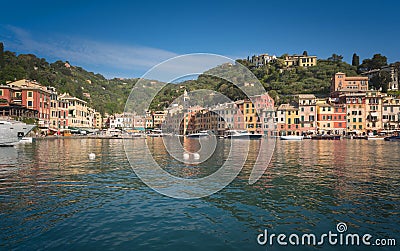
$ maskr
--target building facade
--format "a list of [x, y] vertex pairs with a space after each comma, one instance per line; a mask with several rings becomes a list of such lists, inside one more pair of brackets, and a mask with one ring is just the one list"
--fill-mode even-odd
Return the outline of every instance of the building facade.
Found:
[[342, 93], [367, 92], [368, 88], [368, 77], [357, 76], [351, 77], [346, 76], [346, 74], [341, 72], [337, 72], [332, 79], [331, 88], [331, 96], [333, 97], [337, 97]]
[[289, 56], [285, 56], [284, 61], [286, 67], [294, 67], [299, 66], [304, 67], [308, 67], [317, 65], [317, 57], [315, 56], [297, 55], [287, 55]]
[[74, 128], [90, 128], [92, 124], [91, 120], [92, 120], [91, 116], [90, 116], [87, 104], [87, 102], [78, 98], [72, 96], [67, 93], [65, 93], [61, 95], [60, 94], [59, 99], [68, 103], [68, 126]]

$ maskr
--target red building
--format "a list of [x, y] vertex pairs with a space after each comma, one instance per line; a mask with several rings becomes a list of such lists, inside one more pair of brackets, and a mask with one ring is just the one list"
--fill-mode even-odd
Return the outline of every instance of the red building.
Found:
[[7, 84], [7, 86], [1, 86], [0, 99], [5, 103], [15, 105], [19, 105], [28, 109], [32, 110], [37, 111], [37, 116], [39, 128], [44, 129], [49, 129], [50, 113], [50, 97], [51, 93], [46, 89], [48, 88], [42, 86], [35, 81], [32, 81], [23, 79], [18, 81], [12, 82]]

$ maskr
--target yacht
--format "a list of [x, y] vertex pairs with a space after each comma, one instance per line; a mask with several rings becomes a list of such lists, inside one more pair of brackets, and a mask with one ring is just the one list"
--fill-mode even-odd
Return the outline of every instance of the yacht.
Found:
[[35, 128], [35, 125], [30, 125], [17, 121], [0, 121], [0, 146], [12, 146], [16, 144], [31, 131], [31, 130]]
[[259, 139], [264, 135], [256, 133], [252, 134], [245, 130], [229, 130], [225, 132], [225, 138], [236, 139]]

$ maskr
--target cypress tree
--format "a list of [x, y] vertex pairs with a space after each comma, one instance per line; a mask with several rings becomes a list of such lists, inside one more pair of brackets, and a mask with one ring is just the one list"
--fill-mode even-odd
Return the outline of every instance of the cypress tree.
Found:
[[358, 67], [360, 63], [359, 62], [360, 58], [359, 57], [356, 53], [354, 53], [352, 59], [352, 66], [354, 66]]
[[3, 68], [5, 63], [4, 58], [4, 46], [2, 42], [0, 42], [0, 69], [1, 69]]

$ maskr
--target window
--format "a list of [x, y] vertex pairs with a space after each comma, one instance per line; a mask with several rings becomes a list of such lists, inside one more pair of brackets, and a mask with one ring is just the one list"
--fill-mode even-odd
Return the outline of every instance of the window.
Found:
[[338, 126], [341, 127], [342, 127], [342, 123], [338, 123]]
[[27, 95], [29, 96], [27, 97], [33, 97], [33, 92], [32, 91], [28, 91]]
[[32, 107], [33, 105], [33, 101], [28, 101], [27, 105], [28, 103], [28, 107]]
[[356, 122], [356, 118], [353, 118], [353, 122], [355, 123]]
[[310, 110], [311, 110], [312, 113], [314, 110], [312, 106]]
[[359, 122], [362, 122], [362, 118], [359, 118]]
[[3, 96], [3, 90], [0, 90], [0, 96]]

